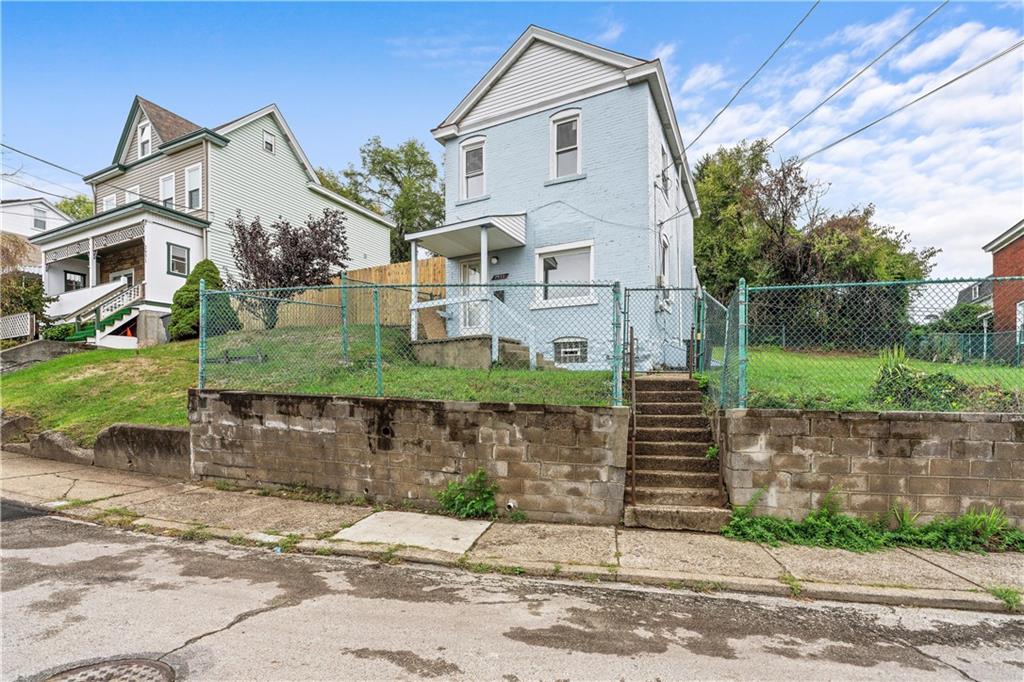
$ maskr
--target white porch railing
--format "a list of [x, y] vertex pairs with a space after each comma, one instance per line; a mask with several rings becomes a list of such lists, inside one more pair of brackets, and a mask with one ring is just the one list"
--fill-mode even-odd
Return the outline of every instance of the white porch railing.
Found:
[[24, 337], [31, 337], [35, 335], [35, 316], [29, 312], [23, 312], [15, 314], [0, 317], [0, 339], [8, 339]]
[[101, 303], [98, 307], [98, 317], [100, 320], [122, 308], [145, 298], [145, 282], [143, 281], [118, 292]]

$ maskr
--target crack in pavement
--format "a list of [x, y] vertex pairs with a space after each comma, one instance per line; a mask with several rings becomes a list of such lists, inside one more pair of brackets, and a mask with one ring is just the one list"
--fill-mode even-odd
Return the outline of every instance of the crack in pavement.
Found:
[[156, 660], [163, 661], [167, 657], [180, 651], [205, 638], [224, 632], [253, 617], [285, 607], [296, 606], [304, 600], [298, 599], [286, 599], [280, 603], [249, 610], [241, 613], [236, 616], [225, 626], [208, 631], [190, 638], [179, 646], [159, 656]]

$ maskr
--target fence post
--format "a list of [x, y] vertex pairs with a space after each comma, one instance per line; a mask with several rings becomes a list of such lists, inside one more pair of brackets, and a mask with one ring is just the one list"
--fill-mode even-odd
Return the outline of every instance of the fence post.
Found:
[[347, 275], [343, 270], [340, 274], [340, 280], [341, 288], [340, 295], [341, 317], [342, 350], [343, 360], [348, 363], [349, 357], [349, 333], [347, 315], [348, 310], [347, 301]]
[[615, 281], [612, 285], [612, 324], [613, 342], [612, 365], [613, 374], [612, 385], [612, 406], [622, 406], [622, 383], [623, 379], [622, 372], [623, 357], [622, 330], [622, 320], [620, 315], [621, 295], [620, 283]]
[[492, 291], [487, 289], [485, 284], [484, 292], [487, 304], [485, 308], [488, 320], [488, 324], [491, 338], [491, 361], [492, 365], [498, 362], [499, 356], [499, 342], [497, 329], [494, 318], [494, 306], [495, 298]]
[[741, 278], [739, 283], [738, 330], [738, 394], [737, 399], [738, 407], [745, 408], [747, 403], [748, 388], [747, 379], [747, 366], [748, 362], [747, 351], [748, 317], [748, 288], [745, 278]]
[[206, 361], [207, 316], [207, 307], [205, 279], [201, 278], [199, 282], [199, 363], [198, 387], [201, 391], [205, 387]]
[[376, 378], [376, 395], [381, 398], [384, 394], [383, 387], [382, 360], [382, 347], [381, 330], [380, 311], [379, 288], [375, 286], [373, 290], [374, 330], [375, 352]]

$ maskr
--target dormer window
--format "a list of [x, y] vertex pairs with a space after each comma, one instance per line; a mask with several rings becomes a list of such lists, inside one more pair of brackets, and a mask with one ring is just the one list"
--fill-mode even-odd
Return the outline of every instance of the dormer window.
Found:
[[484, 149], [486, 142], [482, 139], [462, 144], [462, 198], [467, 199], [484, 196], [485, 192], [485, 170]]
[[273, 154], [275, 153], [276, 143], [276, 139], [275, 135], [267, 131], [263, 131], [263, 150], [268, 153]]
[[139, 125], [138, 130], [138, 157], [142, 158], [149, 155], [151, 151], [151, 128], [150, 123], [146, 122]]
[[552, 178], [558, 178], [579, 175], [581, 171], [580, 138], [580, 111], [575, 109], [554, 115], [551, 120], [551, 147], [552, 151], [551, 170]]
[[978, 284], [975, 284], [972, 286], [971, 297], [972, 300], [976, 300], [979, 298], [980, 288]]

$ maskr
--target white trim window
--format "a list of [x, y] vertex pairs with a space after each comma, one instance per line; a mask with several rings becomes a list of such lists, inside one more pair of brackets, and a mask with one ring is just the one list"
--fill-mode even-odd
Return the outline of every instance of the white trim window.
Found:
[[262, 136], [262, 147], [264, 151], [271, 154], [275, 154], [276, 148], [276, 136], [271, 132], [264, 130]]
[[138, 158], [143, 158], [149, 155], [152, 149], [151, 126], [147, 120], [139, 124], [137, 133], [138, 147]]
[[127, 189], [125, 193], [125, 204], [140, 200], [140, 185], [136, 185]]
[[574, 109], [557, 113], [551, 118], [550, 133], [550, 146], [551, 150], [550, 171], [551, 179], [580, 175], [582, 171], [581, 158], [581, 115], [579, 109]]
[[159, 195], [160, 203], [165, 207], [170, 208], [174, 208], [175, 203], [174, 196], [174, 185], [175, 181], [174, 172], [160, 177], [159, 182]]
[[42, 231], [46, 229], [46, 210], [38, 207], [33, 207], [33, 229]]
[[971, 291], [971, 300], [978, 300], [980, 293], [980, 284], [973, 284]]
[[469, 199], [484, 196], [486, 192], [485, 138], [473, 138], [462, 143], [460, 147], [461, 166], [462, 174], [460, 195], [462, 199]]
[[596, 303], [592, 289], [585, 286], [567, 286], [571, 284], [583, 284], [592, 282], [594, 269], [593, 240], [572, 243], [539, 248], [535, 250], [536, 264], [536, 280], [539, 284], [554, 285], [539, 287], [536, 305], [542, 307], [584, 305]]
[[101, 212], [105, 212], [114, 209], [116, 206], [116, 193], [105, 196], [101, 199]]
[[202, 164], [198, 163], [185, 169], [185, 188], [186, 204], [189, 210], [201, 209], [203, 204], [202, 189]]

